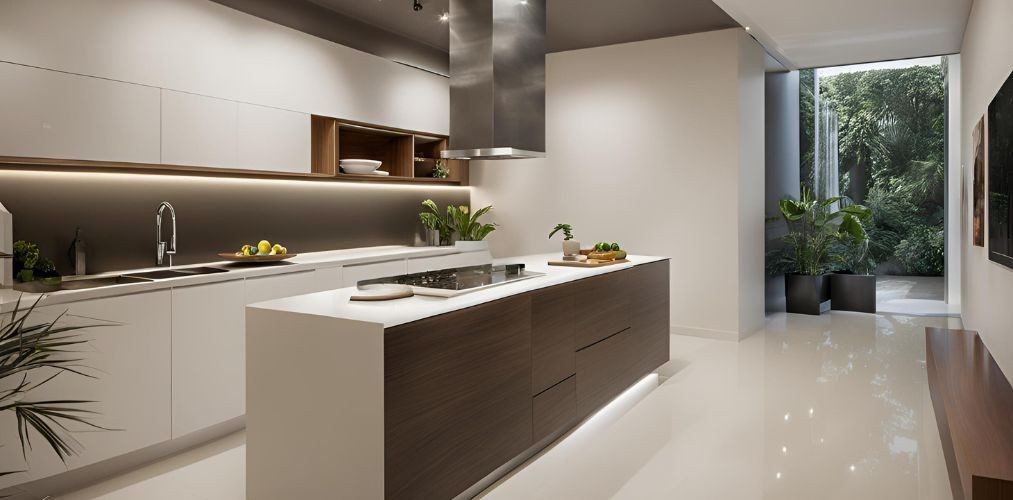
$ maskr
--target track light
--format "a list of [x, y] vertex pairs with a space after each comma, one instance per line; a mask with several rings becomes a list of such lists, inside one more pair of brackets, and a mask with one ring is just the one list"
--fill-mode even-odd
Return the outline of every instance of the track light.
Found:
[[424, 6], [420, 0], [413, 0], [413, 10], [417, 12], [423, 10]]

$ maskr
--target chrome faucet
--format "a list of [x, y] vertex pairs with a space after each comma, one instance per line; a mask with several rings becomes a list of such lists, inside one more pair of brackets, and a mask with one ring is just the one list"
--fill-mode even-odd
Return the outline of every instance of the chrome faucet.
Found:
[[[168, 266], [172, 267], [172, 257], [177, 253], [177, 243], [176, 220], [175, 212], [173, 207], [169, 202], [163, 201], [158, 207], [156, 215], [156, 261], [157, 265], [162, 266], [165, 255], [169, 256]], [[163, 212], [167, 207], [170, 214], [172, 225], [172, 232], [170, 240], [168, 244], [162, 240], [162, 220]]]

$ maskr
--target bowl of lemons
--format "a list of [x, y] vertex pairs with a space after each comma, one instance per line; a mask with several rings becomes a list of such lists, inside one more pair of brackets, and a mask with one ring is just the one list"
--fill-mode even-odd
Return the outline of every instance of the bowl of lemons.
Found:
[[297, 255], [293, 253], [289, 253], [287, 248], [277, 242], [273, 244], [266, 240], [262, 240], [254, 245], [248, 244], [241, 247], [239, 251], [235, 252], [224, 252], [217, 254], [221, 257], [227, 260], [235, 262], [276, 262], [288, 259]]

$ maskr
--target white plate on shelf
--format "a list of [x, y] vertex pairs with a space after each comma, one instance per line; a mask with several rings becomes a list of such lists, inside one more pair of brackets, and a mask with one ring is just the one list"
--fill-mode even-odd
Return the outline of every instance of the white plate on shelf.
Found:
[[368, 160], [362, 159], [348, 159], [346, 160], [339, 160], [339, 165], [344, 172], [354, 174], [370, 174], [377, 170], [382, 165], [381, 161]]

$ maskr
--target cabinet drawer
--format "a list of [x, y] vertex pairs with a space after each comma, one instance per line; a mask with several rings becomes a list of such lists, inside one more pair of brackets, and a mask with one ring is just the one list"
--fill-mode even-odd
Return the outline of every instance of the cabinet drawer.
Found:
[[670, 318], [669, 261], [665, 260], [636, 267], [628, 271], [630, 279], [628, 289], [627, 295], [630, 299], [631, 326], [638, 335], [645, 336], [644, 342], [649, 345], [646, 351], [647, 357], [641, 361], [653, 369], [669, 360]]
[[575, 301], [574, 288], [567, 285], [551, 287], [532, 293], [532, 316], [531, 320], [532, 340], [532, 394], [538, 394], [574, 374], [575, 367], [574, 308]]
[[581, 349], [617, 333], [630, 326], [629, 297], [624, 285], [627, 283], [629, 270], [608, 273], [578, 281], [573, 285], [575, 294], [575, 326], [576, 348]]
[[577, 420], [576, 389], [575, 376], [570, 377], [538, 395], [533, 397], [533, 441], [537, 442], [558, 432], [566, 429], [573, 425]]
[[578, 417], [583, 418], [607, 403], [642, 377], [657, 368], [661, 363], [653, 364], [656, 354], [651, 351], [657, 348], [657, 343], [652, 341], [652, 337], [631, 328], [577, 352], [576, 357], [576, 389]]

